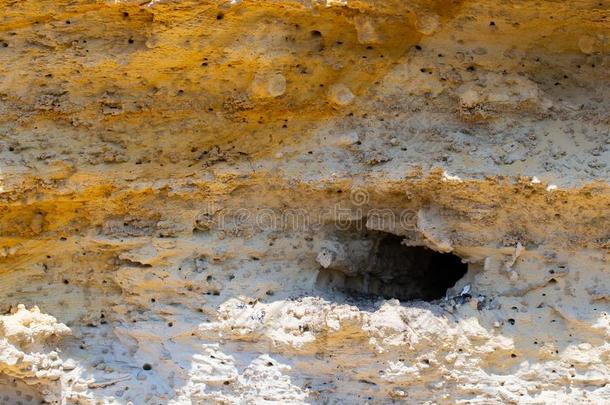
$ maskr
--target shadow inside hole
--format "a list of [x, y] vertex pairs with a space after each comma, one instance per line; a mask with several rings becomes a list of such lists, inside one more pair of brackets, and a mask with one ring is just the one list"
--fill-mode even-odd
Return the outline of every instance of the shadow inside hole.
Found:
[[372, 248], [364, 262], [355, 264], [358, 271], [354, 274], [348, 274], [338, 269], [322, 269], [317, 281], [318, 287], [342, 290], [345, 294], [353, 298], [370, 298], [375, 297], [394, 298], [404, 301], [418, 300], [433, 301], [444, 297], [448, 289], [454, 286], [466, 273], [469, 265], [462, 263], [460, 257], [450, 253], [440, 253], [422, 246], [405, 246], [402, 242], [403, 238], [389, 233], [376, 232], [369, 237], [373, 238]]

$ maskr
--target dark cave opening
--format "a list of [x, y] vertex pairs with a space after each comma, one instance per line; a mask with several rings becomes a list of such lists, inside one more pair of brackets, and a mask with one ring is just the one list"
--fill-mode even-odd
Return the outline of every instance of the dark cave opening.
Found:
[[422, 246], [404, 246], [402, 237], [384, 232], [376, 232], [367, 238], [372, 238], [371, 249], [366, 258], [358, 263], [352, 263], [352, 270], [346, 271], [339, 268], [321, 270], [319, 282], [323, 285], [342, 290], [351, 298], [382, 297], [387, 299], [394, 298], [404, 301], [416, 300], [433, 301], [444, 297], [448, 289], [454, 286], [466, 273], [468, 269], [468, 264], [462, 262], [461, 258], [451, 253], [440, 253]]

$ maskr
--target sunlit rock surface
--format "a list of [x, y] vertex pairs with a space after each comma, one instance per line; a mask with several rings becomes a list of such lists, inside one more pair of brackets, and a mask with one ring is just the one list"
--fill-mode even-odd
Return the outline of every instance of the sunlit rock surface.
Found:
[[258, 0], [208, 1], [0, 1], [0, 344], [0, 403], [53, 404], [366, 403], [604, 403], [610, 401], [610, 88], [610, 1], [537, 1]]

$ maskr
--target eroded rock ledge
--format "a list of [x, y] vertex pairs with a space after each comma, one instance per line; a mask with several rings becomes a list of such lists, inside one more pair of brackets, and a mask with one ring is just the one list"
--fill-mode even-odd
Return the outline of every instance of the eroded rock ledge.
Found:
[[610, 131], [609, 106], [610, 2], [602, 1], [321, 1], [0, 1], [0, 353], [0, 400], [4, 403], [317, 403], [487, 403], [610, 402], [610, 284], [608, 280], [610, 243]]

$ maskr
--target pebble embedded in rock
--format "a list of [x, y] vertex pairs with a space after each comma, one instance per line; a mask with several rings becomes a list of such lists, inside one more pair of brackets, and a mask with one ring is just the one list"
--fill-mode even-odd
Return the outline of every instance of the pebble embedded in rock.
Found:
[[440, 25], [439, 15], [426, 13], [424, 14], [417, 14], [417, 20], [416, 27], [419, 32], [425, 35], [431, 35], [435, 33], [440, 30]]
[[596, 40], [593, 36], [589, 35], [582, 35], [578, 40], [578, 46], [581, 51], [585, 54], [591, 54], [595, 52]]
[[69, 371], [74, 369], [76, 368], [76, 364], [73, 359], [69, 359], [64, 362], [63, 363], [62, 367], [65, 371]]
[[343, 133], [337, 136], [336, 143], [339, 146], [350, 146], [355, 144], [360, 141], [359, 137], [360, 138], [357, 132], [353, 131], [349, 131], [351, 132]]
[[251, 90], [254, 96], [260, 98], [277, 98], [285, 93], [287, 84], [286, 79], [281, 73], [270, 73], [262, 74], [258, 73], [255, 77], [251, 85]]
[[380, 42], [380, 39], [376, 29], [373, 21], [368, 17], [364, 15], [360, 14], [354, 18], [354, 24], [356, 28], [357, 32], [357, 38], [359, 43], [364, 44], [374, 44]]
[[332, 85], [328, 93], [328, 97], [330, 102], [338, 106], [344, 106], [348, 105], [352, 103], [355, 97], [351, 90], [346, 85], [341, 83], [336, 84]]
[[337, 253], [327, 248], [322, 248], [324, 249], [321, 249], [316, 258], [317, 262], [324, 268], [329, 268], [336, 259]]

